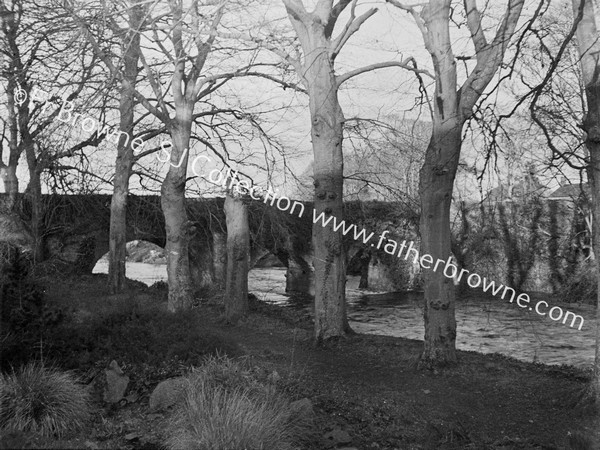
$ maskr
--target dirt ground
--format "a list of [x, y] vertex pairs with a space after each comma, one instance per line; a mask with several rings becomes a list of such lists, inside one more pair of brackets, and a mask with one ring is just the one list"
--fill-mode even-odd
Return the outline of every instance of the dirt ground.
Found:
[[[234, 343], [234, 354], [250, 356], [252, 363], [276, 373], [283, 378], [293, 399], [309, 398], [314, 406], [317, 430], [311, 448], [402, 449], [600, 449], [600, 422], [583, 397], [591, 374], [567, 366], [557, 367], [522, 362], [500, 355], [489, 355], [459, 351], [459, 364], [455, 367], [432, 371], [416, 369], [416, 364], [423, 342], [398, 338], [358, 334], [330, 343], [324, 348], [314, 348], [311, 338], [311, 319], [294, 312], [253, 302], [251, 315], [235, 327], [225, 325], [220, 318], [220, 307], [201, 302], [194, 310], [193, 326], [219, 334]], [[159, 449], [166, 416], [149, 412], [148, 397], [158, 380], [186, 372], [185, 364], [146, 378], [134, 367], [122, 362], [122, 369], [132, 378], [130, 395], [117, 406], [108, 407], [98, 404], [92, 425], [79, 434], [60, 441], [48, 441], [29, 436], [26, 443], [30, 447]], [[66, 281], [45, 280], [46, 294], [50, 303], [85, 317], [109, 313], [119, 302], [135, 301], [137, 305], [166, 303], [164, 293], [133, 282], [126, 296], [110, 296], [106, 294], [106, 277], [102, 274]], [[87, 379], [91, 378], [90, 363], [83, 363], [74, 369]], [[4, 436], [5, 445], [23, 445], [23, 437]], [[93, 361], [96, 370], [106, 367], [107, 361]], [[121, 362], [120, 354], [114, 353], [110, 358]], [[333, 433], [338, 439], [327, 439]]]

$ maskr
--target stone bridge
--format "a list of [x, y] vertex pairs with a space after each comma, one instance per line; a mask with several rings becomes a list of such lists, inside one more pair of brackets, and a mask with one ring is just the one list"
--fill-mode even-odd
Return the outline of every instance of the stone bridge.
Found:
[[[44, 263], [61, 265], [61, 269], [79, 273], [91, 273], [96, 263], [109, 249], [110, 195], [44, 195], [40, 235]], [[312, 216], [312, 202], [303, 202], [305, 210], [302, 218], [258, 201], [248, 203], [251, 243], [251, 268], [263, 257], [273, 254], [286, 266], [286, 290], [314, 294], [311, 240]], [[193, 278], [197, 288], [223, 283], [226, 264], [226, 224], [223, 208], [225, 198], [190, 198], [185, 201], [192, 231], [190, 243], [190, 264]], [[418, 269], [381, 251], [375, 251], [369, 246], [355, 240], [351, 231], [345, 238], [349, 272], [361, 276], [361, 286], [388, 290], [413, 288], [418, 276]], [[382, 229], [387, 229], [401, 239], [415, 239], [414, 226], [415, 218], [403, 213], [402, 204], [382, 202], [347, 202], [345, 206], [345, 220], [368, 232], [375, 232], [374, 242]], [[128, 200], [127, 221], [127, 241], [144, 240], [165, 248], [165, 226], [159, 196], [142, 196], [130, 195]], [[31, 206], [24, 195], [19, 198], [18, 216], [28, 224], [31, 217]]]

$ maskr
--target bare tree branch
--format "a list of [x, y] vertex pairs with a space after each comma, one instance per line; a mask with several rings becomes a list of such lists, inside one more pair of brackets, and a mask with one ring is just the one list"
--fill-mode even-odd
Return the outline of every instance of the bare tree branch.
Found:
[[325, 27], [325, 37], [330, 38], [333, 32], [336, 23], [339, 16], [348, 5], [351, 1], [353, 3], [352, 8], [352, 17], [354, 17], [354, 10], [356, 6], [357, 0], [339, 0], [337, 4], [332, 8], [330, 13], [329, 18]]
[[332, 44], [331, 58], [334, 60], [343, 47], [346, 43], [360, 28], [369, 18], [377, 12], [377, 8], [372, 8], [365, 13], [359, 17], [355, 19], [354, 12], [356, 2], [354, 2], [352, 7], [351, 16], [345, 29]]
[[476, 0], [464, 0], [464, 6], [466, 13], [467, 23], [475, 49], [477, 58], [485, 51], [488, 44], [483, 31], [481, 15], [478, 9], [477, 10]]
[[[382, 68], [395, 67], [399, 67], [408, 70], [417, 74], [423, 74], [435, 80], [435, 77], [428, 70], [417, 68], [415, 59], [411, 57], [403, 61], [391, 61], [376, 63], [353, 70], [341, 75], [337, 76], [337, 82], [338, 86], [342, 85], [343, 83], [351, 78], [364, 73]], [[412, 67], [409, 63], [413, 63]]]

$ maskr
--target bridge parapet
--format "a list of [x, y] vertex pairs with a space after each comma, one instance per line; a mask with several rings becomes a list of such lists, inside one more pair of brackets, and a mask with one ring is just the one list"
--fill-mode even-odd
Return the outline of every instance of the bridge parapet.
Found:
[[[109, 249], [110, 208], [111, 196], [102, 194], [84, 195], [60, 195], [48, 194], [42, 196], [42, 216], [40, 230], [43, 242], [43, 259], [60, 261], [64, 268], [70, 267], [73, 272], [90, 273], [97, 262]], [[314, 272], [312, 264], [312, 202], [304, 202], [306, 213], [301, 217], [283, 211], [259, 201], [251, 201], [249, 205], [249, 220], [251, 232], [251, 253], [254, 260], [267, 251], [277, 256], [287, 267], [286, 290], [314, 294]], [[226, 233], [223, 198], [210, 198], [190, 198], [186, 202], [192, 235], [190, 243], [190, 261], [192, 274], [197, 287], [219, 284], [224, 280]], [[144, 240], [165, 248], [165, 228], [160, 196], [144, 196], [130, 195], [128, 199], [127, 216], [127, 241]], [[345, 220], [372, 232], [392, 223], [406, 223], [397, 204], [378, 202], [350, 202], [345, 205]], [[11, 228], [13, 235], [25, 242], [29, 241], [31, 234], [24, 223], [31, 220], [31, 206], [27, 196], [20, 194], [16, 213], [21, 218], [20, 226]], [[347, 248], [354, 253], [361, 245], [347, 236]], [[0, 204], [5, 195], [0, 193]]]

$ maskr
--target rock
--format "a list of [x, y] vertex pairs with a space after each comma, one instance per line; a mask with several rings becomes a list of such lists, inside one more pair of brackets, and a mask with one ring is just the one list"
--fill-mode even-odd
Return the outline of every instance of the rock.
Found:
[[274, 370], [268, 377], [268, 380], [273, 383], [277, 383], [281, 378], [277, 371]]
[[103, 398], [106, 403], [118, 403], [123, 397], [129, 382], [129, 377], [121, 370], [116, 361], [113, 360], [110, 364], [109, 368], [105, 370], [106, 382]]
[[136, 402], [139, 398], [139, 396], [138, 394], [134, 392], [135, 393], [131, 393], [126, 396], [125, 399], [127, 402], [128, 403], [132, 403]]
[[296, 414], [302, 416], [311, 416], [314, 414], [312, 402], [308, 398], [304, 398], [290, 403], [290, 409]]
[[337, 428], [329, 432], [324, 435], [324, 438], [327, 442], [327, 446], [335, 446], [341, 444], [346, 444], [351, 443], [352, 439], [348, 433], [338, 428]]
[[135, 432], [134, 433], [130, 433], [125, 435], [124, 438], [125, 440], [130, 441], [138, 439], [142, 436]]
[[186, 379], [182, 377], [178, 377], [165, 380], [158, 384], [152, 393], [149, 402], [150, 410], [153, 411], [163, 410], [176, 404], [186, 384]]

